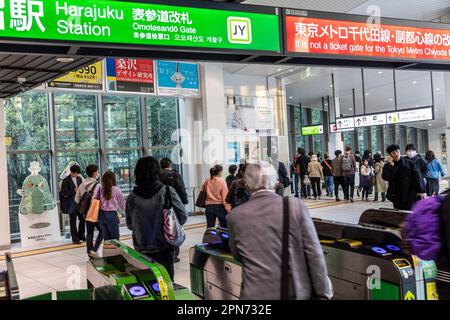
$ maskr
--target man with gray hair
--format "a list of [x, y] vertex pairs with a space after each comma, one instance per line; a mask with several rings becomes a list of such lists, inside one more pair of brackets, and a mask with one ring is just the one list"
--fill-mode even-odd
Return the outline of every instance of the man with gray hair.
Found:
[[[283, 221], [283, 198], [276, 194], [274, 190], [277, 184], [277, 171], [268, 162], [258, 162], [248, 166], [244, 177], [248, 187], [252, 194], [251, 199], [233, 210], [227, 217], [229, 232], [229, 244], [234, 257], [243, 264], [243, 276], [240, 298], [244, 300], [277, 300], [281, 298], [281, 292]], [[320, 243], [314, 225], [306, 207], [301, 200], [294, 198], [289, 198], [289, 219], [290, 223], [289, 250], [290, 285], [289, 296], [299, 300], [308, 300], [314, 296], [325, 299], [330, 299], [333, 295], [331, 283], [329, 280], [325, 261]]]

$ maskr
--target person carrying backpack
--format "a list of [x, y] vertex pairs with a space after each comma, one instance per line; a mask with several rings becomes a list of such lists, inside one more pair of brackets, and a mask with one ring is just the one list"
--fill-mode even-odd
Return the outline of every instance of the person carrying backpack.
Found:
[[[98, 185], [99, 169], [97, 165], [88, 165], [85, 170], [88, 176], [79, 187], [75, 196], [75, 201], [78, 206], [78, 211], [82, 214], [85, 219], [91, 203], [94, 193], [94, 191]], [[85, 221], [86, 227], [86, 243], [87, 253], [90, 257], [94, 258], [98, 257], [97, 252], [103, 240], [102, 232], [98, 222]], [[99, 232], [94, 245], [93, 241], [95, 229]]]
[[435, 262], [437, 268], [436, 283], [439, 300], [450, 300], [450, 200], [449, 189], [446, 193], [440, 196], [427, 198], [416, 203], [411, 214], [406, 218], [405, 231], [410, 253], [416, 255], [421, 259], [427, 261], [431, 260]]
[[355, 156], [352, 155], [352, 147], [347, 147], [344, 155], [342, 158], [341, 165], [342, 171], [344, 178], [344, 183], [345, 187], [344, 192], [344, 199], [348, 201], [349, 199], [352, 203], [353, 201], [355, 185], [356, 161]]
[[[237, 207], [248, 201], [250, 199], [251, 195], [250, 191], [244, 178], [234, 181], [231, 185], [226, 198], [225, 201], [230, 205], [232, 209]], [[244, 165], [241, 169], [242, 176], [244, 176], [247, 165]]]

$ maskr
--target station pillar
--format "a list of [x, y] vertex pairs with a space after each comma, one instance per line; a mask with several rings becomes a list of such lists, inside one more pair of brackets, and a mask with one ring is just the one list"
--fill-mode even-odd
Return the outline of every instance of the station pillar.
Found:
[[6, 137], [5, 123], [4, 100], [0, 98], [0, 250], [9, 248], [11, 243], [10, 232], [9, 202], [8, 195], [8, 178], [7, 161], [6, 140], [5, 135]]

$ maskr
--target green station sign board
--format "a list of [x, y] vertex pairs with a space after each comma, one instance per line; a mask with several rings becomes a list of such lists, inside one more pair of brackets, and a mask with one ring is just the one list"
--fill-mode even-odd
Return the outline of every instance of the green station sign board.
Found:
[[324, 132], [323, 127], [323, 125], [314, 125], [316, 126], [312, 126], [302, 127], [302, 136], [318, 135], [323, 133]]
[[176, 6], [137, 2], [94, 0], [0, 0], [0, 38], [14, 38], [32, 40], [50, 40], [79, 41], [95, 43], [107, 43], [125, 45], [150, 45], [168, 47], [189, 47], [194, 48], [281, 52], [279, 25], [279, 16], [275, 14], [223, 10]]

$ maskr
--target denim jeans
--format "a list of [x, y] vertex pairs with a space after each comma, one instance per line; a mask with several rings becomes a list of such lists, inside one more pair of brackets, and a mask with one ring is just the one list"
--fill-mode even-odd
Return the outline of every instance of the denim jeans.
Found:
[[325, 176], [325, 188], [328, 195], [333, 195], [334, 193], [334, 177], [332, 176]]
[[106, 211], [100, 210], [99, 212], [98, 223], [101, 229], [104, 240], [119, 240], [120, 236], [119, 225], [118, 213], [115, 211]]

